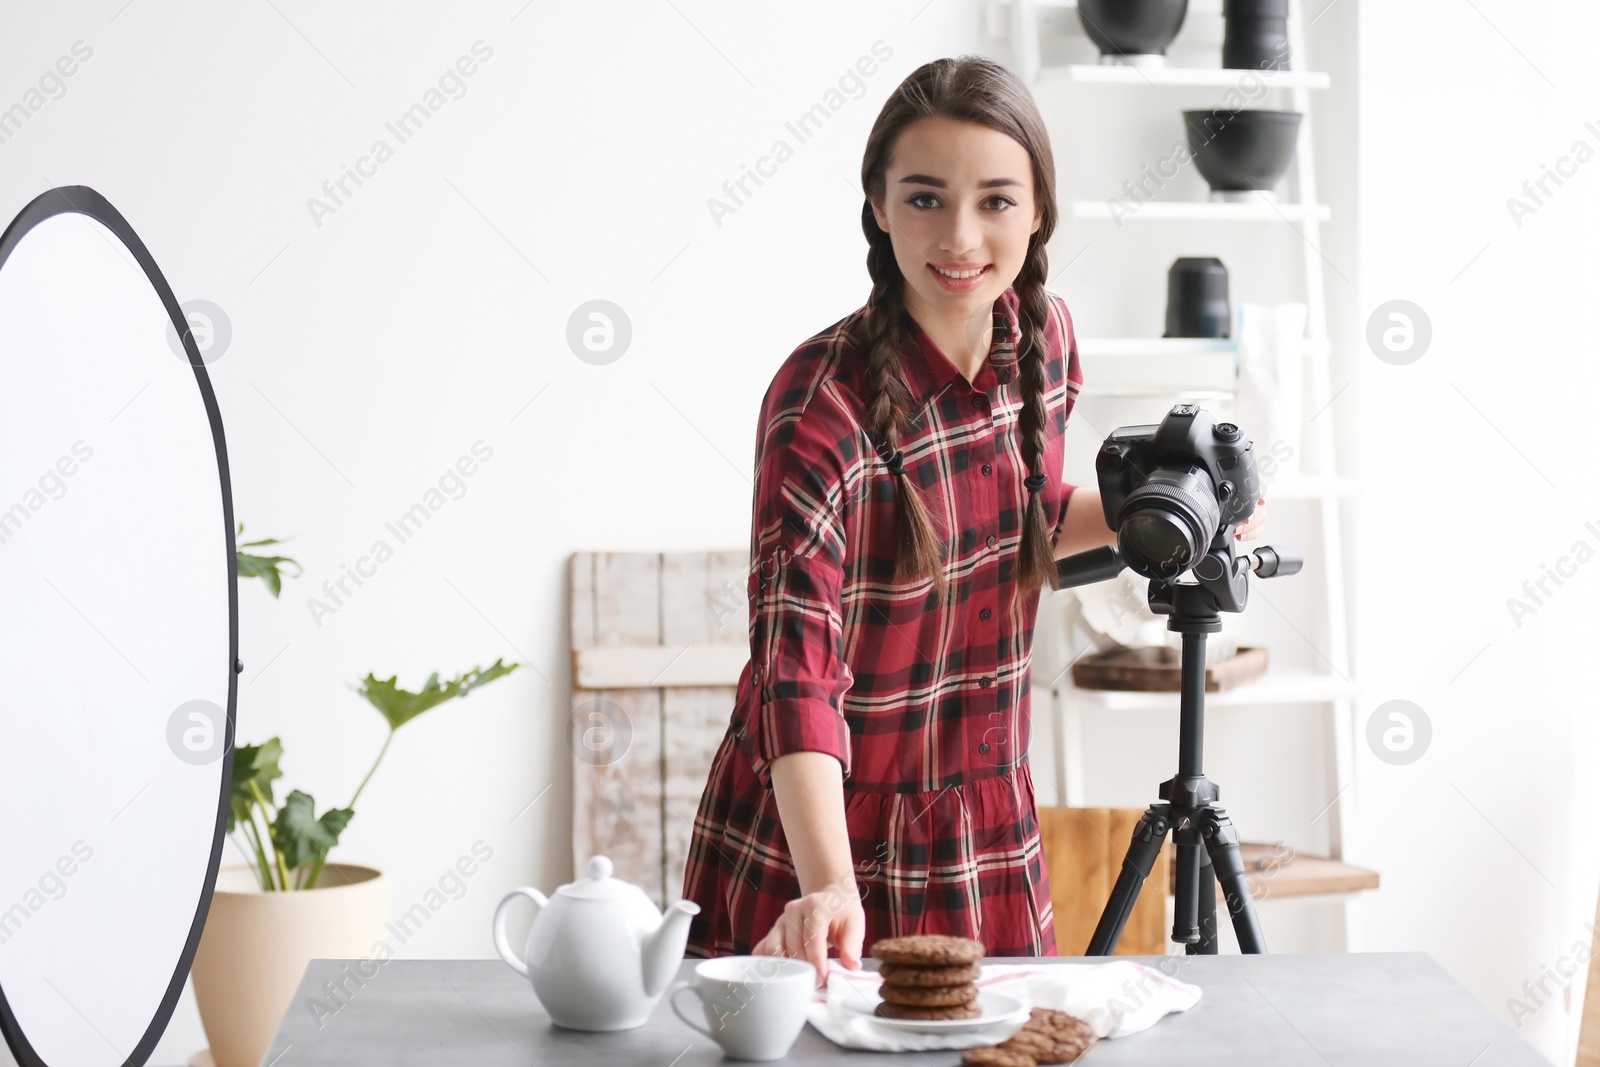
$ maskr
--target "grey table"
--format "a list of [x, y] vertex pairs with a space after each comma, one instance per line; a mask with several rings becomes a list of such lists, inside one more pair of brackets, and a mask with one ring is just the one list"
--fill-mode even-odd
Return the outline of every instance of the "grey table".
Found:
[[[1099, 1042], [1079, 1062], [1089, 1067], [1125, 1064], [1242, 1065], [1498, 1067], [1549, 1063], [1425, 953], [1169, 957], [1169, 973], [1203, 988], [1198, 1005], [1133, 1036]], [[723, 1062], [720, 1049], [682, 1024], [663, 1000], [641, 1029], [613, 1034], [582, 1033], [553, 1028], [527, 983], [499, 960], [390, 960], [386, 962], [315, 960], [308, 968], [264, 1063], [270, 1067], [469, 1064], [478, 1067], [519, 1067], [548, 1064], [686, 1067]], [[959, 1052], [887, 1055], [841, 1050], [808, 1026], [784, 1063], [944, 1067], [959, 1063]], [[1065, 956], [1054, 962], [1098, 962]], [[693, 961], [686, 961], [679, 975], [687, 978]], [[1163, 957], [1142, 957], [1154, 967]]]

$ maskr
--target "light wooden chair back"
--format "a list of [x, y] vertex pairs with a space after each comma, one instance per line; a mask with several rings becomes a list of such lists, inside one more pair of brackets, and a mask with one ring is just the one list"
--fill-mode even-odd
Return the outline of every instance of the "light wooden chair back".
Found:
[[[1081, 955], [1085, 952], [1117, 878], [1134, 829], [1145, 809], [1135, 808], [1040, 807], [1039, 812], [1043, 845], [1050, 878], [1052, 904], [1059, 955]], [[1116, 955], [1164, 955], [1168, 941], [1166, 901], [1170, 895], [1172, 845], [1170, 839], [1163, 847], [1119, 939]]]

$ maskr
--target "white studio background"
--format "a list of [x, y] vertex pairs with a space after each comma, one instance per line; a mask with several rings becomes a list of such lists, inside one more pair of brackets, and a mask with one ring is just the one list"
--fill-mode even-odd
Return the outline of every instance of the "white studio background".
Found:
[[[572, 550], [736, 547], [747, 543], [756, 406], [776, 366], [797, 343], [863, 303], [867, 290], [857, 174], [866, 133], [886, 94], [922, 61], [971, 50], [1009, 59], [977, 0], [772, 5], [690, 2], [319, 5], [291, 0], [110, 2], [8, 8], [0, 48], [0, 108], [8, 108], [80, 40], [93, 55], [0, 146], [0, 205], [7, 217], [50, 185], [91, 184], [122, 210], [184, 301], [209, 300], [226, 314], [233, 338], [209, 370], [222, 408], [243, 539], [277, 535], [306, 569], [274, 602], [256, 582], [241, 588], [240, 740], [284, 739], [286, 779], [326, 804], [346, 801], [384, 738], [381, 718], [349, 688], [370, 670], [409, 687], [503, 657], [529, 668], [409, 725], [396, 739], [335, 856], [390, 872], [396, 913], [410, 908], [481, 840], [494, 855], [403, 948], [403, 957], [489, 957], [493, 905], [513, 885], [552, 887], [571, 878], [565, 561]], [[1320, 159], [1325, 197], [1342, 206], [1325, 232], [1328, 254], [1350, 281], [1329, 286], [1343, 427], [1365, 444], [1345, 458], [1370, 485], [1354, 524], [1357, 670], [1374, 692], [1414, 701], [1431, 715], [1434, 747], [1415, 765], [1392, 767], [1358, 749], [1363, 831], [1353, 860], [1382, 870], [1385, 888], [1361, 903], [1357, 950], [1426, 950], [1497, 1012], [1586, 931], [1600, 858], [1581, 818], [1575, 760], [1594, 751], [1583, 655], [1593, 644], [1594, 568], [1584, 568], [1518, 629], [1504, 603], [1600, 519], [1585, 444], [1593, 352], [1587, 341], [1596, 174], [1585, 167], [1519, 228], [1504, 203], [1600, 120], [1600, 100], [1580, 49], [1596, 28], [1579, 2], [1309, 2], [1322, 68], [1359, 74], [1360, 93], [1332, 93], [1317, 117], [1322, 143], [1342, 137], [1353, 156]], [[1087, 331], [1130, 334], [1147, 320], [1154, 289], [1096, 275], [1092, 256], [1053, 280]], [[1432, 318], [1432, 349], [1408, 366], [1384, 364], [1362, 346], [1369, 314], [1391, 299], [1410, 299]], [[631, 346], [613, 364], [587, 364], [567, 345], [568, 318], [589, 300], [612, 301], [632, 323]], [[481, 460], [404, 544], [386, 528], [469, 455]], [[1559, 998], [1522, 1029], [1552, 1059], [1569, 1058], [1576, 1017]], [[403, 143], [388, 129], [465, 57], [472, 69]], [[794, 150], [730, 214], [707, 209], [782, 139]], [[187, 994], [153, 1062], [175, 1065], [205, 1042]], [[1092, 167], [1100, 146], [1088, 136], [1054, 146], [1063, 186]], [[325, 592], [382, 539], [395, 553], [336, 603]], [[804, 144], [785, 126], [834, 92], [844, 101]], [[334, 200], [325, 190], [383, 139], [393, 152]], [[1148, 801], [1156, 781], [1140, 767], [1098, 804]], [[1052, 254], [1063, 265], [1077, 250], [1065, 225]], [[1280, 742], [1263, 723], [1260, 760]]]
[[[1361, 472], [1370, 488], [1360, 507], [1357, 666], [1375, 701], [1405, 699], [1424, 709], [1434, 736], [1424, 757], [1406, 766], [1386, 765], [1357, 737], [1364, 860], [1383, 871], [1385, 890], [1362, 903], [1364, 949], [1426, 950], [1556, 1063], [1572, 1063], [1585, 966], [1569, 978], [1574, 946], [1591, 942], [1600, 851], [1588, 818], [1596, 752], [1592, 671], [1600, 568], [1576, 563], [1576, 542], [1600, 549], [1600, 484], [1593, 473], [1594, 295], [1600, 279], [1590, 245], [1600, 205], [1600, 85], [1587, 46], [1600, 28], [1595, 5], [1545, 0], [1521, 4], [1432, 2], [1361, 4], [1360, 222], [1361, 322], [1391, 300], [1409, 300], [1431, 324], [1432, 342], [1414, 362], [1392, 366], [1367, 350], [1358, 365]], [[1522, 588], [1548, 568], [1562, 571], [1534, 601]], [[1531, 198], [1523, 184], [1543, 179], [1547, 168], [1560, 173]], [[1533, 610], [1512, 612], [1512, 597]]]

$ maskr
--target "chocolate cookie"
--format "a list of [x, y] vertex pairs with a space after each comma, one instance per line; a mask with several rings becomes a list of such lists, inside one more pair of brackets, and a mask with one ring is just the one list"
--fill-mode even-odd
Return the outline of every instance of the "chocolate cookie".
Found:
[[919, 935], [881, 940], [875, 942], [871, 953], [873, 957], [886, 962], [927, 966], [971, 965], [981, 959], [985, 951], [982, 943], [972, 939], [938, 935]]
[[1037, 1060], [1051, 1053], [1056, 1043], [1052, 1037], [1045, 1033], [1025, 1027], [995, 1047], [1007, 1048], [1023, 1052]]
[[1047, 1025], [1052, 1028], [1084, 1026], [1083, 1021], [1063, 1011], [1044, 1007], [1033, 1007], [1030, 1012], [1030, 1023]]
[[880, 994], [883, 1000], [902, 1005], [921, 1007], [957, 1006], [975, 1001], [978, 992], [976, 986], [970, 982], [955, 986], [937, 987], [902, 986], [886, 982], [880, 988]]
[[1026, 1053], [994, 1046], [969, 1049], [964, 1052], [961, 1063], [967, 1067], [1037, 1067], [1037, 1061]]
[[952, 986], [978, 980], [982, 969], [976, 964], [947, 966], [924, 966], [884, 962], [878, 972], [885, 982], [901, 986]]
[[959, 1005], [936, 1007], [922, 1007], [898, 1004], [888, 1001], [882, 1001], [875, 1007], [875, 1014], [881, 1017], [910, 1020], [939, 1020], [976, 1018], [982, 1014], [981, 1008], [974, 1002]]
[[[1076, 1061], [1098, 1038], [1088, 1023], [1066, 1013], [1047, 1009], [1034, 1009], [1033, 1016], [1022, 1030], [1002, 1044], [1027, 1049], [1041, 1065], [1067, 1064]], [[1040, 1049], [1041, 1042], [1048, 1046]]]

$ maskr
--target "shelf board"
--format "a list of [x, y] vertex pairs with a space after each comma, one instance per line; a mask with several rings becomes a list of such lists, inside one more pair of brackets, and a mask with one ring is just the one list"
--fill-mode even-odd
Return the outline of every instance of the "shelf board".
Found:
[[[1084, 396], [1101, 397], [1193, 396], [1230, 397], [1237, 390], [1238, 342], [1232, 339], [1184, 338], [1081, 338], [1077, 343], [1085, 381]], [[1326, 356], [1332, 348], [1325, 339], [1307, 339], [1304, 344], [1307, 355]]]
[[[1191, 0], [1188, 6], [1187, 14], [1215, 15], [1220, 16], [1222, 12], [1222, 0]], [[1066, 9], [1076, 9], [1078, 5], [1077, 0], [1034, 0], [1034, 7], [1039, 8]], [[1002, 7], [1007, 5], [1008, 0], [999, 0]]]
[[1237, 343], [1226, 339], [1168, 338], [1084, 339], [1077, 343], [1085, 386], [1083, 395], [1095, 397], [1186, 395], [1198, 393], [1230, 396], [1237, 383]]
[[1155, 87], [1188, 86], [1222, 88], [1238, 87], [1245, 76], [1254, 75], [1268, 88], [1297, 89], [1328, 89], [1331, 77], [1325, 72], [1287, 70], [1273, 71], [1212, 67], [1143, 67], [1119, 65], [1073, 64], [1042, 67], [1039, 73], [1041, 80], [1065, 80], [1074, 82]]
[[[1305, 205], [1288, 202], [1147, 201], [1142, 203], [1126, 202], [1126, 207], [1118, 217], [1118, 221], [1191, 221], [1226, 222], [1329, 220], [1330, 212], [1328, 205]], [[1076, 218], [1108, 220], [1113, 218], [1110, 201], [1090, 200], [1073, 202], [1073, 212]]]
[[1077, 338], [1077, 344], [1080, 357], [1111, 358], [1135, 358], [1149, 356], [1180, 356], [1225, 353], [1231, 355], [1237, 351], [1237, 341], [1226, 338]]
[[[1359, 687], [1332, 674], [1301, 670], [1270, 670], [1260, 680], [1226, 691], [1206, 694], [1205, 708], [1286, 704], [1314, 704], [1354, 698], [1359, 694]], [[1179, 707], [1179, 693], [1175, 691], [1150, 692], [1084, 689], [1071, 685], [1069, 680], [1062, 688], [1071, 698], [1110, 711], [1154, 710]]]
[[1345, 498], [1359, 495], [1362, 487], [1359, 481], [1351, 478], [1314, 475], [1299, 475], [1276, 480], [1263, 479], [1269, 502], [1280, 500], [1295, 500]]
[[[1259, 902], [1269, 899], [1348, 893], [1376, 889], [1381, 884], [1378, 872], [1324, 857], [1295, 853], [1281, 858], [1277, 845], [1241, 842], [1240, 851], [1253, 901]], [[1173, 896], [1176, 863], [1169, 863], [1168, 896]], [[1223, 887], [1217, 883], [1217, 899], [1222, 902], [1225, 898]]]

